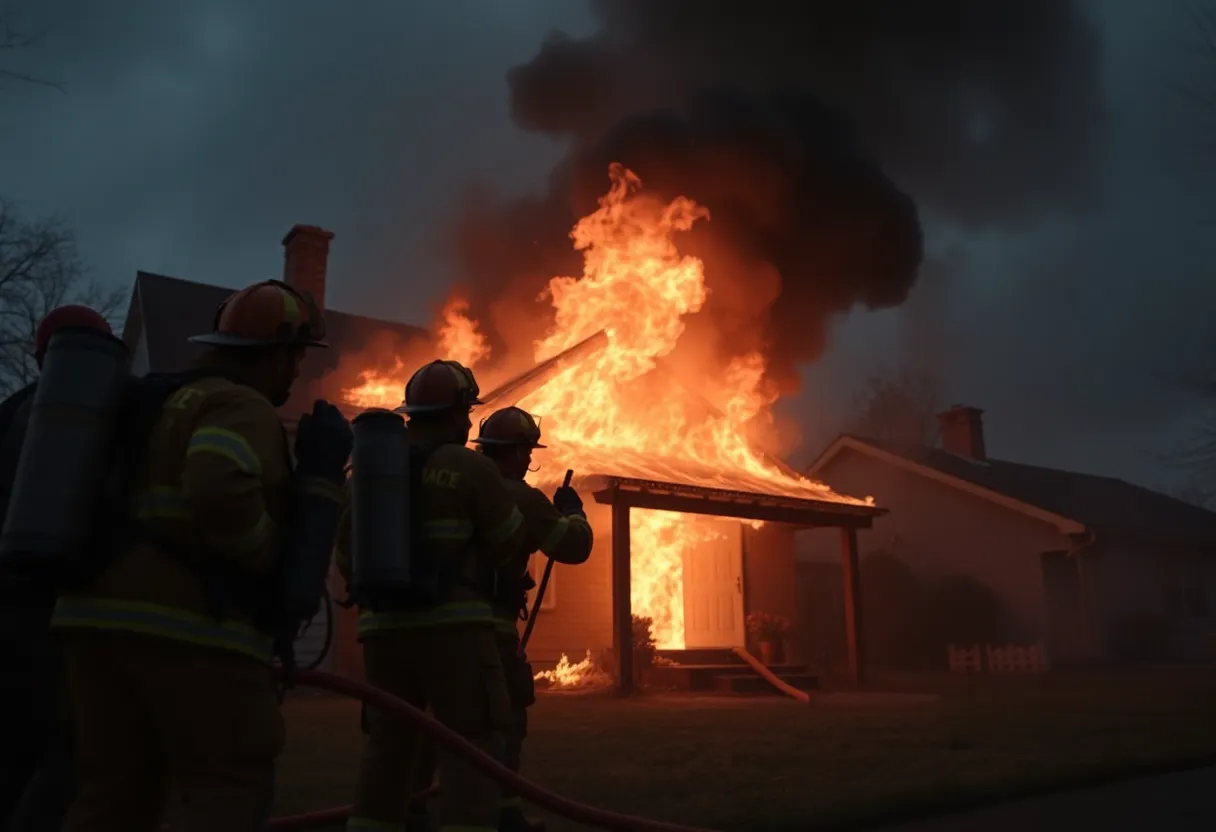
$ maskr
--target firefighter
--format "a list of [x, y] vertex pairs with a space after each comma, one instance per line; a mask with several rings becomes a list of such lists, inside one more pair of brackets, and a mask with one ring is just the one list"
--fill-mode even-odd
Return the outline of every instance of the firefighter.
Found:
[[298, 422], [293, 473], [286, 434], [275, 408], [286, 403], [307, 347], [324, 347], [324, 321], [310, 297], [279, 281], [266, 281], [234, 293], [218, 308], [212, 332], [189, 339], [207, 348], [195, 370], [184, 375], [153, 411], [130, 491], [130, 537], [84, 586], [61, 594], [51, 622], [63, 638], [67, 694], [76, 732], [79, 787], [62, 829], [68, 832], [156, 832], [167, 810], [177, 829], [192, 832], [263, 829], [275, 762], [284, 742], [284, 727], [270, 664], [284, 590], [302, 564], [301, 518], [333, 507], [328, 541], [319, 541], [326, 562], [309, 567], [313, 573], [327, 565], [338, 521], [351, 438], [350, 426], [334, 406], [321, 401]]
[[[527, 569], [530, 556], [538, 551], [558, 563], [576, 565], [586, 562], [593, 551], [593, 535], [577, 492], [569, 486], [561, 486], [556, 491], [552, 502], [539, 490], [524, 481], [531, 464], [533, 450], [542, 448], [540, 427], [531, 414], [517, 407], [509, 407], [494, 413], [481, 423], [479, 435], [473, 442], [495, 463], [516, 499], [524, 518], [526, 534], [521, 551], [499, 573], [495, 620], [499, 651], [508, 683], [513, 717], [513, 730], [508, 734], [505, 762], [513, 771], [519, 771], [522, 742], [527, 732], [527, 709], [536, 701], [532, 668], [521, 649], [517, 621], [527, 616], [527, 592], [536, 585]], [[528, 832], [539, 827], [524, 816], [519, 795], [504, 789], [499, 818], [499, 832]]]
[[[351, 551], [350, 515], [339, 536], [338, 562], [360, 608], [359, 629], [367, 681], [421, 708], [430, 708], [437, 720], [500, 759], [510, 723], [510, 708], [501, 661], [494, 638], [492, 602], [496, 570], [520, 551], [524, 538], [523, 518], [500, 473], [487, 458], [466, 447], [471, 429], [470, 409], [479, 403], [479, 390], [472, 372], [455, 361], [434, 361], [415, 372], [405, 387], [404, 404], [396, 411], [408, 415], [409, 464], [412, 480], [409, 510], [413, 532], [408, 560], [419, 589], [403, 597], [376, 600], [360, 595], [360, 553]], [[365, 710], [366, 744], [348, 831], [426, 828], [426, 816], [410, 815], [407, 802], [425, 746], [421, 729], [369, 704]], [[440, 750], [437, 761], [443, 784], [439, 799], [439, 829], [466, 832], [492, 832], [497, 827], [499, 785], [456, 756]]]
[[[57, 587], [39, 576], [11, 568], [0, 569], [0, 655], [4, 656], [4, 669], [0, 677], [0, 733], [6, 740], [0, 748], [0, 829], [58, 829], [70, 798], [74, 780], [70, 752], [70, 735], [62, 715], [61, 660], [50, 638], [49, 621]], [[33, 382], [0, 403], [0, 519], [6, 514], [37, 383]], [[87, 306], [69, 305], [56, 308], [41, 321], [35, 333], [34, 358], [40, 370], [51, 335], [65, 327], [80, 327], [113, 334], [104, 316]]]

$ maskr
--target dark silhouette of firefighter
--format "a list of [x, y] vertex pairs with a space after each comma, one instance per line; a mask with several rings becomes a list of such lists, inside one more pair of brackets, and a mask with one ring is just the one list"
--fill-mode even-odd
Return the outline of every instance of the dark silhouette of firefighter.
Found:
[[[308, 296], [276, 280], [239, 290], [219, 307], [212, 332], [190, 339], [209, 348], [195, 370], [132, 380], [126, 373], [125, 347], [75, 335], [53, 337], [35, 403], [0, 552], [2, 559], [61, 561], [67, 564], [51, 623], [62, 639], [67, 697], [75, 733], [79, 786], [62, 828], [70, 832], [158, 832], [166, 812], [180, 831], [262, 829], [269, 814], [274, 762], [282, 747], [284, 729], [270, 660], [277, 653], [290, 672], [293, 634], [319, 607], [340, 513], [345, 469], [353, 441], [350, 426], [336, 408], [321, 400], [297, 425], [294, 468], [276, 406], [286, 403], [306, 348], [324, 346], [324, 320]], [[61, 471], [55, 480], [30, 472]]]
[[[529, 556], [538, 551], [557, 563], [576, 565], [587, 561], [593, 549], [593, 533], [584, 513], [582, 501], [573, 487], [565, 484], [556, 490], [552, 502], [540, 490], [523, 481], [531, 465], [533, 449], [542, 449], [540, 427], [532, 415], [517, 407], [509, 407], [492, 414], [481, 423], [479, 435], [473, 441], [501, 472], [524, 517], [525, 541], [519, 554], [500, 571], [494, 609], [499, 651], [506, 675], [512, 708], [513, 730], [508, 734], [504, 763], [514, 771], [519, 772], [522, 744], [527, 732], [527, 709], [536, 702], [532, 667], [521, 648], [517, 622], [528, 615], [528, 591], [536, 586], [528, 570]], [[499, 819], [499, 832], [529, 832], [538, 827], [524, 816], [518, 794], [504, 791]]]
[[[355, 419], [355, 447], [350, 484], [351, 509], [339, 538], [338, 561], [360, 610], [359, 631], [368, 683], [432, 711], [436, 719], [500, 760], [511, 725], [510, 701], [494, 630], [493, 598], [499, 569], [519, 555], [525, 540], [524, 519], [501, 474], [488, 458], [466, 447], [471, 427], [470, 410], [481, 401], [474, 374], [456, 361], [437, 361], [420, 368], [409, 380], [400, 412], [408, 415], [408, 429], [396, 413], [372, 410]], [[365, 710], [366, 744], [348, 831], [425, 828], [426, 817], [410, 816], [407, 803], [425, 745], [421, 728], [369, 704]], [[500, 786], [454, 754], [439, 751], [439, 829], [493, 832], [498, 825]]]

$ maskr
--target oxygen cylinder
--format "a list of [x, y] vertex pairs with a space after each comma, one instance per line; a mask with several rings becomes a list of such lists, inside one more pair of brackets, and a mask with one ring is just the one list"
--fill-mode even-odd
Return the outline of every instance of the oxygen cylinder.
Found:
[[129, 381], [127, 348], [123, 342], [112, 335], [85, 328], [63, 328], [50, 339], [37, 386], [0, 541], [0, 563], [52, 572], [79, 561], [87, 553], [106, 491], [107, 480], [114, 471], [120, 415]]
[[374, 607], [378, 602], [405, 595], [411, 587], [409, 539], [410, 514], [409, 444], [403, 417], [388, 410], [369, 410], [355, 418], [352, 424], [354, 436], [351, 483], [352, 539], [352, 595], [359, 605]]
[[282, 608], [288, 624], [294, 627], [313, 618], [320, 608], [332, 560], [334, 544], [340, 524], [343, 500], [341, 487], [329, 480], [314, 476], [302, 475], [297, 472], [294, 484], [294, 501], [289, 541], [280, 591]]

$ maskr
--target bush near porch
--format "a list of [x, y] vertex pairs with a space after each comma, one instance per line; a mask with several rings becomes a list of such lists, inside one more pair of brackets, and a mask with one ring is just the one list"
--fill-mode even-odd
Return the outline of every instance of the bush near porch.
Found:
[[[782, 698], [744, 699], [656, 695], [621, 701], [608, 696], [543, 695], [532, 713], [524, 766], [527, 777], [568, 797], [610, 809], [723, 830], [839, 829], [910, 813], [940, 810], [1044, 789], [1216, 759], [1215, 671], [1161, 671], [1136, 674], [1048, 675], [1021, 677], [907, 678], [884, 687], [935, 694], [907, 697], [883, 693], [827, 693], [808, 706]], [[357, 703], [303, 694], [287, 701], [289, 740], [279, 771], [278, 814], [350, 802], [361, 744]], [[548, 818], [551, 831], [581, 829], [558, 818]]]

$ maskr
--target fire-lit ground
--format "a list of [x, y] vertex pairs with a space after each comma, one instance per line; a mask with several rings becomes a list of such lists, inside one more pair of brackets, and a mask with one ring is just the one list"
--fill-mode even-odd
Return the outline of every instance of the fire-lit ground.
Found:
[[[1216, 722], [1209, 717], [1216, 697], [1216, 675], [1209, 671], [1069, 675], [922, 680], [903, 689], [939, 693], [939, 697], [876, 696], [872, 704], [845, 694], [823, 696], [810, 706], [782, 698], [736, 699], [690, 696], [651, 696], [625, 701], [609, 696], [542, 695], [530, 714], [522, 773], [543, 787], [597, 807], [724, 831], [830, 829], [839, 824], [896, 818], [915, 810], [946, 809], [1068, 783], [1210, 759], [1216, 746]], [[278, 769], [278, 815], [350, 803], [362, 741], [357, 704], [343, 700], [292, 696], [287, 699], [288, 744]], [[548, 816], [551, 832], [585, 828]], [[1049, 824], [1041, 828], [1091, 828]]]
[[[703, 262], [676, 250], [675, 235], [711, 218], [704, 208], [681, 196], [667, 203], [645, 192], [636, 176], [617, 164], [610, 167], [610, 189], [597, 210], [577, 222], [570, 236], [585, 260], [581, 277], [555, 276], [536, 304], [547, 308], [548, 330], [538, 330], [529, 364], [550, 360], [591, 339], [597, 345], [558, 367], [538, 384], [488, 404], [485, 412], [514, 403], [540, 417], [547, 450], [537, 453], [536, 483], [553, 486], [568, 468], [584, 475], [611, 475], [840, 503], [866, 504], [799, 476], [760, 448], [777, 436], [770, 410], [778, 393], [765, 377], [765, 358], [759, 350], [741, 354], [683, 340], [687, 319], [700, 311], [707, 298]], [[685, 550], [717, 536], [719, 524], [690, 515], [640, 510], [631, 512], [632, 600], [634, 613], [652, 618], [659, 648], [684, 647], [682, 563]], [[458, 360], [478, 371], [483, 392], [504, 381], [510, 361], [496, 362], [478, 323], [468, 316], [468, 305], [457, 297], [441, 311], [431, 356]], [[377, 363], [394, 367], [390, 372], [363, 370], [343, 393], [347, 404], [358, 407], [397, 406], [412, 366], [396, 359]]]

